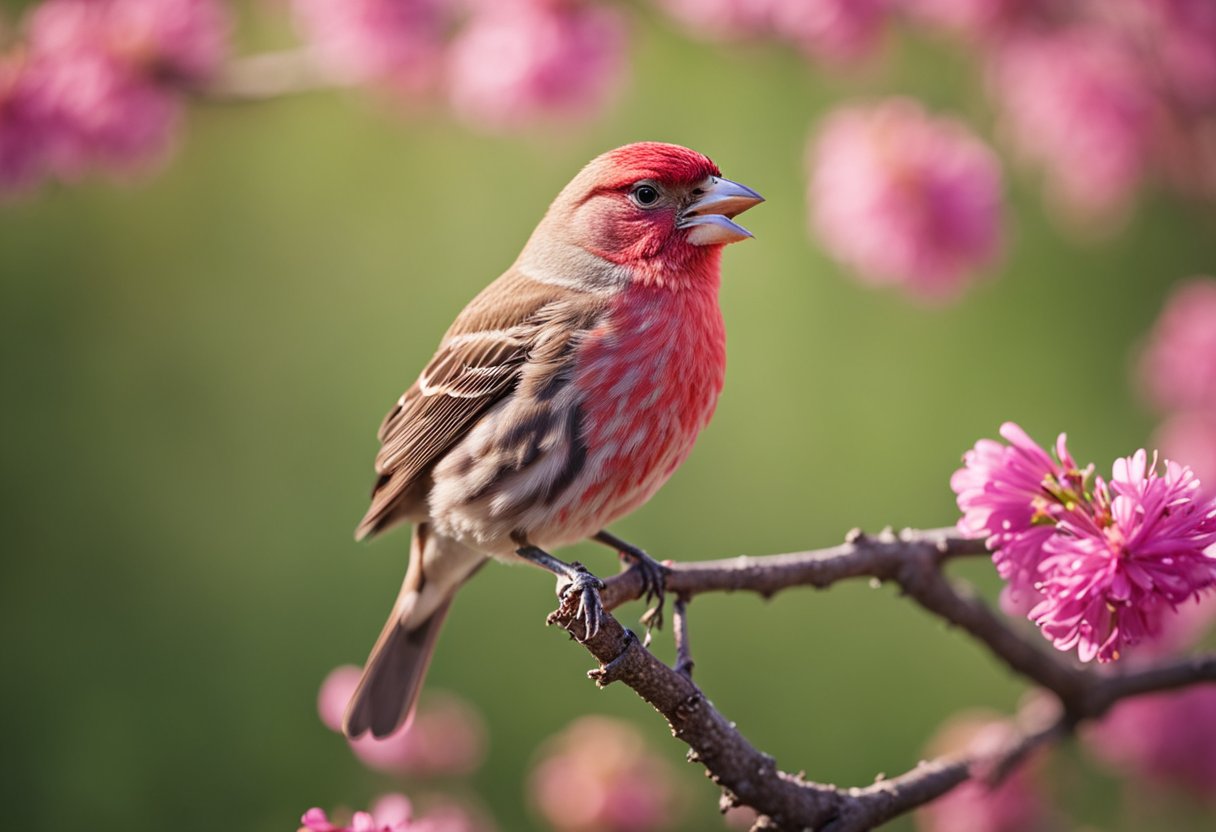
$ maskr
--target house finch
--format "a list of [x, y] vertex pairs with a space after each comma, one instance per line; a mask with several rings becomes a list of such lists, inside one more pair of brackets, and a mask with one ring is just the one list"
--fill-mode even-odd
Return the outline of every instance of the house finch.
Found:
[[661, 585], [662, 567], [603, 528], [644, 503], [675, 471], [712, 415], [724, 378], [725, 339], [718, 299], [721, 248], [752, 235], [730, 219], [763, 200], [756, 192], [722, 177], [711, 159], [681, 146], [638, 142], [596, 157], [559, 193], [513, 265], [462, 310], [418, 380], [401, 397], [381, 424], [372, 503], [355, 534], [360, 540], [406, 520], [414, 524], [409, 566], [396, 604], [367, 662], [343, 723], [350, 737], [392, 734], [406, 718], [418, 693], [441, 624], [458, 587], [490, 558], [534, 563], [569, 581], [562, 596], [578, 604], [586, 638], [596, 633], [602, 613], [598, 592], [602, 584], [578, 564], [566, 564], [546, 550], [590, 537], [615, 548]]

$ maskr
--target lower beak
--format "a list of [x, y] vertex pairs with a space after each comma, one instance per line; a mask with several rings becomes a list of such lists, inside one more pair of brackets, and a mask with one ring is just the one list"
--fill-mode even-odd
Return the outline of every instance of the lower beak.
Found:
[[677, 223], [677, 228], [688, 229], [687, 241], [695, 245], [709, 245], [733, 243], [753, 236], [749, 231], [732, 221], [733, 217], [764, 201], [759, 194], [743, 185], [720, 177], [710, 177], [701, 187], [701, 195], [683, 211]]

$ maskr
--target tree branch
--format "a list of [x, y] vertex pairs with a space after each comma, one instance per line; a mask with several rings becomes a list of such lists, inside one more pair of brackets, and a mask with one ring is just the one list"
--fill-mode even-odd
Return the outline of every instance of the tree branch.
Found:
[[[675, 594], [679, 670], [667, 667], [607, 611], [599, 633], [582, 644], [601, 664], [588, 674], [600, 687], [621, 680], [665, 717], [673, 735], [689, 746], [688, 759], [703, 764], [709, 777], [724, 790], [723, 805], [745, 804], [762, 814], [756, 828], [853, 832], [869, 829], [938, 798], [971, 777], [997, 781], [1039, 747], [1070, 734], [1081, 721], [1102, 716], [1120, 699], [1216, 679], [1216, 655], [1115, 674], [1075, 667], [1026, 640], [968, 590], [959, 590], [940, 571], [951, 558], [985, 554], [984, 542], [959, 537], [950, 529], [867, 535], [855, 531], [842, 546], [799, 553], [671, 565], [666, 590]], [[770, 596], [781, 589], [797, 586], [823, 587], [857, 576], [893, 580], [917, 603], [972, 635], [1017, 671], [1052, 693], [1055, 705], [1027, 707], [1014, 719], [1009, 742], [997, 751], [924, 761], [902, 775], [861, 788], [842, 789], [781, 771], [772, 757], [758, 750], [712, 705], [684, 669], [689, 667], [686, 603], [701, 592], [747, 590]], [[628, 570], [606, 581], [602, 596], [606, 611], [643, 594], [641, 577]], [[565, 604], [549, 618], [574, 634], [582, 632], [571, 605]]]
[[203, 99], [220, 103], [234, 103], [257, 102], [284, 96], [348, 86], [323, 70], [318, 64], [312, 51], [307, 47], [253, 55], [231, 61], [209, 85], [196, 91]]
[[[988, 554], [983, 541], [961, 537], [953, 528], [920, 531], [906, 530], [897, 536], [888, 531], [874, 538], [859, 531], [851, 532], [844, 544], [828, 548], [788, 554], [669, 564], [672, 571], [666, 582], [666, 591], [689, 597], [709, 591], [752, 591], [769, 598], [780, 590], [800, 586], [825, 588], [838, 581], [858, 577], [876, 577], [882, 580], [894, 579], [907, 559], [914, 557], [940, 563], [953, 558]], [[640, 574], [627, 570], [605, 581], [602, 597], [606, 608], [612, 609], [627, 601], [640, 598], [644, 588]]]

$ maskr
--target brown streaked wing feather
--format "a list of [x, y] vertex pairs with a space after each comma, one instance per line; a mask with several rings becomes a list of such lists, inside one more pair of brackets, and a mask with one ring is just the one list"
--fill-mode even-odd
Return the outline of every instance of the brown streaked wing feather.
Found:
[[516, 387], [525, 364], [534, 358], [540, 341], [547, 341], [544, 324], [567, 324], [591, 320], [605, 302], [602, 298], [539, 282], [511, 270], [481, 292], [453, 323], [436, 355], [385, 418], [377, 435], [382, 443], [374, 464], [380, 477], [373, 492], [371, 505], [355, 533], [360, 539], [379, 530], [393, 521], [398, 501], [456, 444], [486, 410]]

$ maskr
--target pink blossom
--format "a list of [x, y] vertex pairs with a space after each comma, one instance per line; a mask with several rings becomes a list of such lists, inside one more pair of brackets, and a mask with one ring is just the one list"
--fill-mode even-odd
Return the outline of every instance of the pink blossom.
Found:
[[49, 149], [52, 166], [60, 175], [77, 177], [94, 164], [124, 170], [134, 168], [162, 158], [168, 151], [181, 117], [181, 101], [175, 92], [141, 78], [103, 53], [89, 50], [70, 54], [60, 54], [43, 61], [42, 96], [52, 130]]
[[334, 732], [342, 732], [344, 715], [348, 703], [356, 688], [361, 675], [361, 669], [353, 665], [342, 665], [331, 671], [323, 681], [318, 696], [318, 712], [323, 723]]
[[[395, 734], [382, 740], [366, 736], [349, 742], [354, 754], [368, 767], [389, 773], [420, 776], [443, 776], [468, 774], [479, 767], [486, 754], [486, 732], [484, 724], [476, 709], [453, 695], [428, 690], [422, 704], [407, 725]], [[323, 723], [336, 732], [341, 732], [343, 715], [360, 677], [359, 667], [339, 666], [330, 673], [322, 684], [318, 698], [318, 710]]]
[[1138, 697], [1118, 703], [1104, 720], [1083, 734], [1087, 748], [1114, 769], [1139, 780], [1186, 789], [1209, 801], [1216, 799], [1216, 685], [1192, 686], [1179, 691]]
[[491, 828], [489, 824], [475, 819], [473, 815], [454, 805], [440, 805], [421, 817], [415, 817], [413, 807], [408, 798], [398, 793], [381, 796], [371, 812], [355, 812], [347, 825], [333, 823], [323, 809], [312, 808], [302, 816], [300, 832], [483, 832]]
[[476, 13], [451, 44], [448, 60], [448, 92], [454, 110], [465, 121], [487, 130], [512, 130], [544, 117], [581, 117], [601, 107], [615, 88], [624, 66], [625, 31], [622, 19], [614, 9], [577, 2], [537, 2], [491, 5]]
[[1000, 430], [1011, 446], [982, 440], [964, 456], [965, 465], [950, 481], [964, 515], [959, 525], [964, 534], [986, 534], [999, 573], [1010, 583], [1012, 606], [1023, 612], [1031, 599], [1038, 598], [1027, 614], [1060, 651], [1076, 649], [1081, 660], [1116, 660], [1125, 648], [1160, 633], [1163, 617], [1216, 582], [1216, 520], [1216, 501], [1202, 499], [1199, 482], [1189, 468], [1167, 460], [1161, 473], [1143, 450], [1115, 462], [1109, 484], [1092, 475], [1092, 466], [1081, 471], [1070, 457], [1060, 436], [1054, 460], [1016, 426], [1008, 422]]
[[1150, 466], [1145, 450], [1115, 462], [1109, 488], [1098, 480], [1091, 509], [1067, 512], [1059, 521], [1056, 532], [1043, 547], [1046, 556], [1039, 566], [1043, 599], [1029, 615], [1059, 650], [1077, 649], [1081, 660], [1117, 660], [1125, 646], [1135, 644], [1160, 632], [1162, 615], [1216, 584], [1216, 552], [1205, 551], [1216, 543], [1216, 501], [1196, 500], [1200, 484], [1189, 468], [1167, 460], [1159, 474], [1156, 457]]
[[1129, 651], [1129, 663], [1137, 665], [1143, 665], [1154, 660], [1173, 658], [1194, 648], [1213, 628], [1216, 623], [1216, 593], [1207, 593], [1192, 600], [1179, 604], [1175, 614], [1163, 617], [1159, 631]]
[[1026, 24], [1042, 15], [1046, 7], [1051, 5], [1051, 0], [898, 0], [900, 6], [914, 18], [958, 33], [977, 40], [989, 41], [1008, 34], [1017, 27]]
[[1202, 112], [1216, 105], [1216, 4], [1208, 0], [1123, 0], [1122, 5], [1127, 6], [1128, 36], [1143, 44], [1148, 53], [1146, 57], [1159, 67], [1165, 81], [1179, 102], [1196, 112]]
[[[974, 771], [970, 779], [916, 813], [917, 826], [924, 832], [1023, 832], [1055, 828], [1054, 814], [1046, 799], [1037, 767], [1032, 759], [1031, 764], [1017, 767], [994, 787], [983, 781], [985, 771]], [[962, 713], [945, 724], [931, 743], [933, 755], [967, 753], [981, 757], [997, 753], [1010, 741], [1011, 729], [1008, 724], [982, 713]]]
[[1181, 284], [1172, 291], [1150, 334], [1147, 347], [1141, 359], [1139, 370], [1143, 387], [1158, 407], [1166, 410], [1187, 409], [1203, 409], [1216, 413], [1216, 279], [1209, 277], [1195, 277]]
[[778, 35], [801, 47], [808, 55], [833, 60], [851, 59], [869, 54], [879, 42], [887, 15], [887, 0], [775, 0], [772, 4], [773, 27]]
[[227, 19], [222, 7], [212, 0], [166, 0], [152, 4], [143, 0], [50, 0], [32, 12], [28, 27], [30, 60], [39, 82], [38, 103], [47, 133], [47, 152], [53, 169], [71, 177], [94, 164], [127, 169], [164, 155], [168, 148], [181, 115], [181, 90], [202, 82], [217, 69], [226, 49]]
[[759, 815], [754, 809], [748, 806], [740, 805], [727, 809], [723, 815], [724, 824], [727, 828], [744, 832], [752, 829]]
[[1216, 410], [1206, 411], [1180, 412], [1167, 418], [1158, 428], [1154, 435], [1155, 445], [1160, 448], [1163, 454], [1174, 459], [1185, 459], [1203, 484], [1205, 496], [1216, 496]]
[[405, 824], [404, 828], [410, 832], [493, 832], [495, 825], [478, 812], [450, 802], [431, 803], [424, 815], [416, 817], [410, 800], [401, 794], [391, 793], [382, 796], [373, 804], [371, 814], [379, 824]]
[[718, 39], [732, 39], [742, 37], [774, 37], [788, 40], [804, 49], [808, 55], [836, 60], [854, 58], [870, 53], [879, 40], [887, 15], [888, 0], [661, 0], [661, 4], [672, 17], [699, 34]]
[[213, 0], [48, 0], [30, 18], [29, 37], [33, 48], [37, 53], [53, 55], [92, 51], [101, 53], [148, 82], [198, 83], [214, 75], [226, 55], [230, 23], [223, 4]]
[[1006, 40], [996, 54], [991, 75], [993, 93], [1000, 103], [1005, 130], [1017, 149], [1027, 159], [1042, 166], [1047, 173], [1049, 192], [1059, 206], [1080, 219], [1115, 218], [1125, 210], [1150, 165], [1156, 94], [1140, 60], [1131, 49], [1103, 29], [1091, 26], [1049, 33], [1042, 32]]
[[442, 60], [443, 38], [448, 13], [442, 0], [291, 0], [298, 27], [316, 50], [318, 57], [336, 77], [350, 83], [382, 85], [401, 92], [417, 93], [431, 86], [437, 78]]
[[922, 298], [941, 300], [956, 296], [975, 272], [993, 263], [1001, 241], [1001, 178], [998, 161], [989, 148], [956, 119], [930, 117], [915, 101], [894, 98], [871, 108], [846, 108], [829, 115], [809, 153], [811, 174], [808, 193], [812, 228], [832, 257], [855, 269], [862, 280], [875, 285], [899, 284]]
[[7, 56], [0, 55], [0, 194], [33, 185], [43, 173], [46, 159], [46, 146], [48, 139], [48, 125], [39, 95], [41, 88], [40, 81], [31, 70], [31, 65], [22, 53], [15, 53]]
[[379, 821], [368, 812], [355, 812], [349, 825], [340, 825], [332, 822], [324, 810], [314, 807], [306, 812], [301, 819], [302, 826], [298, 832], [405, 832], [414, 828], [407, 817], [405, 821], [383, 822]]
[[[1183, 788], [1210, 799], [1216, 794], [1216, 686], [1196, 686], [1177, 691], [1133, 698], [1117, 704], [1106, 718], [1086, 729], [1082, 736], [1086, 748], [1116, 771], [1140, 780]], [[1137, 664], [1178, 655], [1190, 649], [1210, 631], [1216, 618], [1216, 596], [1208, 596], [1199, 603], [1188, 603], [1181, 608], [1178, 615], [1166, 620], [1163, 632], [1137, 646], [1130, 660]]]
[[1080, 470], [1067, 450], [1065, 434], [1060, 434], [1056, 442], [1054, 459], [1013, 422], [1006, 422], [1000, 428], [1000, 435], [1009, 442], [1008, 446], [986, 439], [978, 441], [973, 449], [964, 454], [964, 466], [952, 475], [951, 486], [963, 515], [958, 524], [961, 533], [972, 536], [985, 535], [999, 574], [1009, 583], [1002, 603], [1007, 612], [1027, 612], [1040, 598], [1036, 588], [1043, 547], [1055, 532], [1055, 524], [1063, 510], [1062, 498], [1080, 499], [1092, 469]]
[[590, 716], [575, 720], [560, 734], [549, 740], [530, 778], [530, 791], [538, 813], [558, 832], [644, 832], [669, 828], [678, 822], [677, 786], [674, 774], [667, 763], [648, 749], [640, 733], [629, 723], [608, 717]]
[[659, 4], [673, 18], [696, 33], [715, 39], [729, 39], [770, 34], [772, 30], [772, 7], [782, 0], [659, 0]]

